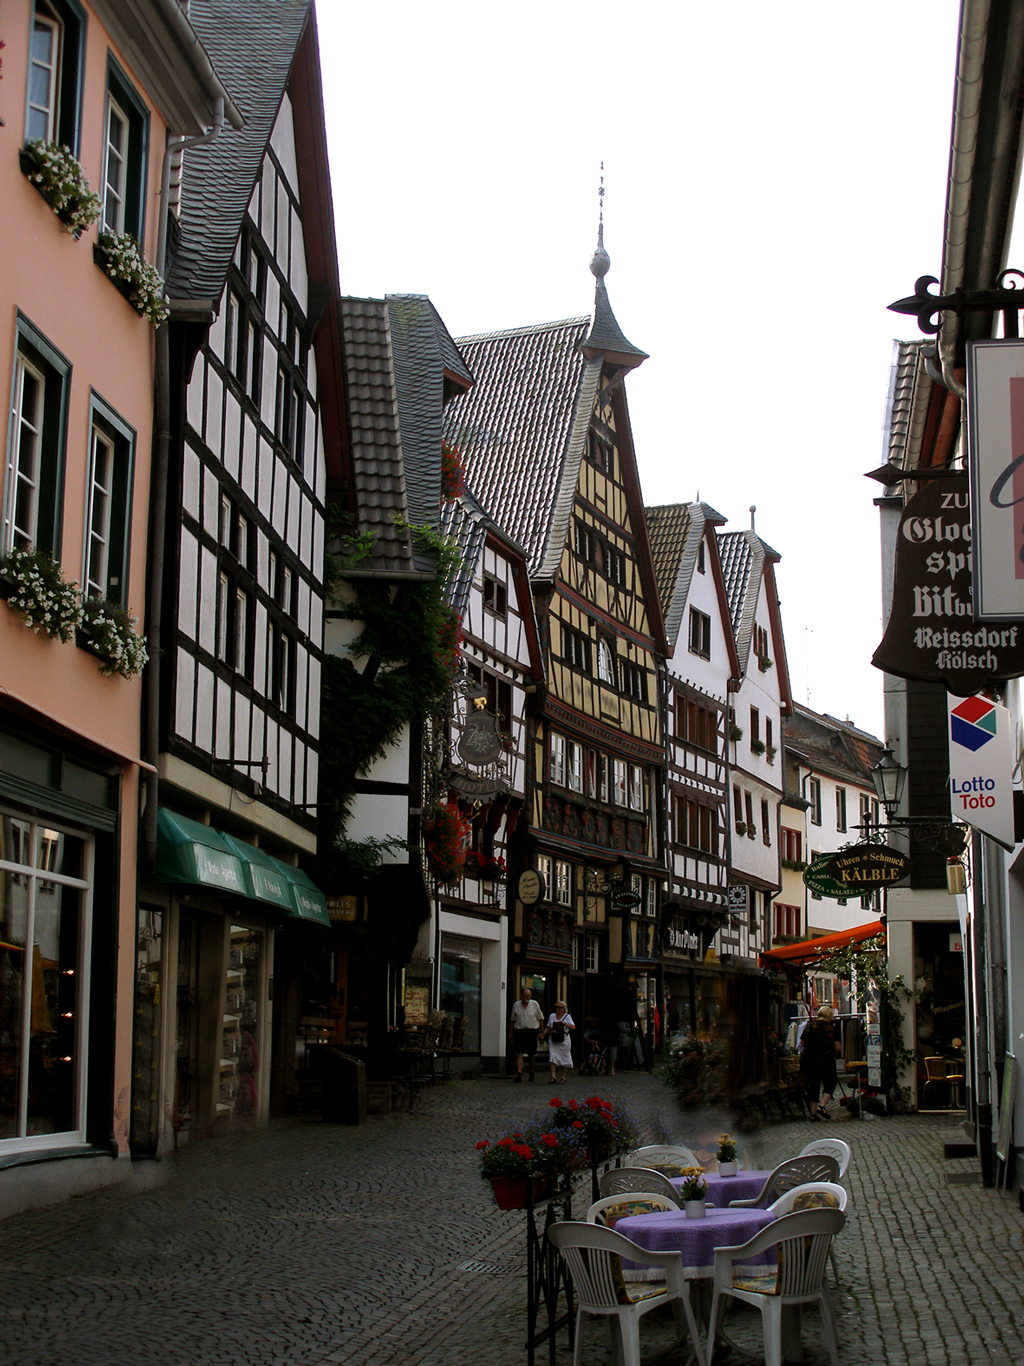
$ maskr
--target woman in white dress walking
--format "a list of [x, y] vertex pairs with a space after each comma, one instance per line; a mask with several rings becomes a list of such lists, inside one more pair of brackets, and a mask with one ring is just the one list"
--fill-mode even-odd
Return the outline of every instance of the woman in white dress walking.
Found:
[[568, 1069], [573, 1067], [571, 1048], [571, 1032], [575, 1030], [575, 1025], [567, 1010], [566, 1002], [558, 1001], [555, 1005], [555, 1010], [548, 1018], [546, 1035], [548, 1044], [548, 1052], [552, 1084], [556, 1083], [559, 1079], [556, 1075], [556, 1069], [561, 1069], [561, 1083], [565, 1082]]

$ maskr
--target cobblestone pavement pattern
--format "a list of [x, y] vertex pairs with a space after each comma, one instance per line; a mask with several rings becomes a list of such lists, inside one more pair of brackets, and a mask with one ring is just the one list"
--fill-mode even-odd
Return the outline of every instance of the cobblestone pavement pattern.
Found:
[[[140, 1194], [112, 1188], [0, 1223], [0, 1362], [5, 1366], [106, 1366], [144, 1356], [165, 1366], [516, 1366], [524, 1362], [524, 1215], [497, 1211], [478, 1173], [474, 1143], [544, 1105], [551, 1088], [486, 1081], [453, 1083], [425, 1094], [416, 1113], [374, 1118], [359, 1130], [289, 1119], [248, 1138], [207, 1143], [179, 1156], [165, 1183]], [[862, 1123], [842, 1117], [833, 1126], [795, 1121], [769, 1126], [747, 1140], [747, 1165], [767, 1168], [815, 1137], [840, 1132], [853, 1146], [850, 1219], [837, 1247], [842, 1287], [836, 1298], [843, 1366], [937, 1366], [1024, 1362], [1024, 1219], [1008, 1197], [975, 1185], [944, 1185], [944, 1171], [971, 1167], [941, 1159], [941, 1137], [960, 1136], [951, 1118], [918, 1116]], [[596, 1089], [626, 1101], [652, 1138], [685, 1140], [700, 1149], [722, 1130], [722, 1117], [682, 1115], [658, 1079], [629, 1073], [600, 1083], [572, 1081], [557, 1094], [582, 1096]], [[642, 1320], [643, 1357], [681, 1364], [685, 1356], [673, 1349], [667, 1309]], [[815, 1312], [805, 1324], [806, 1366], [827, 1362]], [[586, 1366], [610, 1363], [604, 1333], [589, 1325]], [[739, 1314], [734, 1335], [757, 1342], [757, 1316]], [[558, 1366], [572, 1360], [562, 1333]]]

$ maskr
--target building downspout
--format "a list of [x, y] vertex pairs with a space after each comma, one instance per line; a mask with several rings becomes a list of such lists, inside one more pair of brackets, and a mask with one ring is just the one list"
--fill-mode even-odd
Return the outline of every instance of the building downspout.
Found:
[[[169, 322], [165, 320], [156, 330], [154, 393], [154, 426], [151, 473], [149, 538], [146, 597], [146, 631], [150, 656], [145, 675], [145, 703], [143, 717], [143, 758], [152, 767], [145, 771], [144, 786], [143, 849], [145, 873], [150, 874], [155, 866], [157, 843], [159, 733], [161, 696], [163, 571], [166, 543], [166, 516], [170, 453], [170, 353]], [[214, 124], [206, 133], [193, 138], [171, 138], [167, 143], [163, 157], [156, 268], [163, 279], [166, 269], [168, 203], [172, 157], [191, 147], [212, 142], [224, 126], [224, 100], [216, 98]]]

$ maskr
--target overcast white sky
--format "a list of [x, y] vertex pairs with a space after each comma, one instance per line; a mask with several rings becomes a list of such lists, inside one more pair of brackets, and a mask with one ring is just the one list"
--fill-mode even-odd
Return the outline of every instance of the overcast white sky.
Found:
[[451, 1], [440, 6], [392, 0], [362, 7], [320, 0], [319, 19], [343, 291], [356, 295], [427, 292], [454, 336], [586, 314], [592, 307], [598, 164], [605, 160], [609, 297], [624, 333], [651, 355], [626, 385], [646, 503], [705, 499], [742, 529], [755, 503], [757, 531], [782, 554], [779, 581], [794, 697], [882, 734], [881, 676], [869, 663], [880, 634], [877, 485], [861, 475], [878, 464], [893, 337], [918, 336], [915, 322], [885, 310], [924, 273], [939, 274], [956, 48], [957, 0], [868, 0], [855, 6], [805, 0], [621, 5], [599, 0], [523, 0], [515, 6]]

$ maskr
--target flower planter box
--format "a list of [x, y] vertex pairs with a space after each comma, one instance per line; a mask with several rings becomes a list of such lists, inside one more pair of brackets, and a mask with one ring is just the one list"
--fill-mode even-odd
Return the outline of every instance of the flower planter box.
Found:
[[[86, 199], [74, 197], [68, 199], [65, 205], [59, 206], [52, 192], [34, 178], [40, 172], [40, 163], [31, 149], [23, 148], [19, 151], [19, 162], [21, 171], [53, 211], [58, 219], [77, 241], [90, 223], [84, 223], [74, 227], [75, 217], [87, 203]], [[94, 211], [89, 217], [89, 222], [95, 222], [96, 215]], [[99, 203], [93, 195], [94, 203]]]
[[[499, 1177], [490, 1177], [490, 1181], [496, 1203], [501, 1210], [514, 1210], [527, 1208], [529, 1200], [529, 1178]], [[555, 1181], [553, 1177], [538, 1176], [533, 1178], [533, 1203], [549, 1197], [555, 1192]]]

